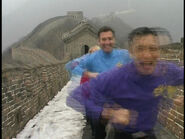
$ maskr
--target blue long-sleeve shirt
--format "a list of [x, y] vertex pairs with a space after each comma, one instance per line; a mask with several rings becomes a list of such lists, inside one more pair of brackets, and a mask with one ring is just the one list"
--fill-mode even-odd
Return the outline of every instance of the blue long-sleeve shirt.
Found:
[[74, 74], [82, 75], [84, 71], [88, 70], [86, 71], [101, 73], [109, 70], [116, 66], [123, 65], [124, 65], [132, 61], [129, 54], [128, 50], [122, 49], [112, 49], [114, 50], [110, 53], [106, 53], [102, 50], [100, 50], [91, 54], [85, 58], [82, 62], [80, 62], [78, 66], [76, 66], [72, 72]]
[[[154, 126], [157, 119], [158, 109], [158, 104], [162, 95], [155, 94], [155, 89], [161, 86], [171, 85], [174, 86], [178, 85], [182, 85], [184, 81], [184, 72], [183, 68], [180, 68], [173, 64], [164, 62], [158, 62], [158, 63], [154, 72], [152, 75], [143, 75], [139, 74], [133, 62], [120, 68], [115, 68], [108, 72], [103, 73], [96, 78], [91, 80], [90, 82], [85, 83], [74, 90], [72, 94], [74, 98], [78, 100], [80, 103], [85, 105], [87, 111], [87, 115], [91, 117], [94, 121], [98, 121], [101, 116], [103, 109], [103, 105], [108, 103], [109, 104], [117, 104], [127, 109], [137, 111], [138, 115], [135, 126], [134, 127], [130, 126], [132, 125], [124, 126], [118, 124], [114, 124], [115, 128], [130, 132], [135, 132], [140, 131], [151, 130]], [[84, 98], [83, 95], [84, 91], [86, 91], [90, 94], [88, 99]]]

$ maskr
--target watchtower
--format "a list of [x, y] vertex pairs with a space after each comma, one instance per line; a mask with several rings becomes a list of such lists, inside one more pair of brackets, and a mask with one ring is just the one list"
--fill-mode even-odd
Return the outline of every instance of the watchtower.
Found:
[[83, 12], [81, 11], [68, 11], [67, 14], [67, 16], [71, 16], [75, 19], [77, 19], [82, 20], [83, 18]]

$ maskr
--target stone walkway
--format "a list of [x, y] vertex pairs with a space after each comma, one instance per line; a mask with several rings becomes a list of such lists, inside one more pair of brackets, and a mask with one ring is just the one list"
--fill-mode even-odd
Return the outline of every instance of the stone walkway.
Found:
[[[167, 131], [161, 124], [157, 123], [154, 129], [157, 137], [157, 139], [177, 139], [174, 135]], [[91, 135], [91, 129], [89, 124], [87, 124], [83, 131], [83, 135], [82, 139], [93, 139]]]
[[[73, 78], [73, 80], [70, 80], [56, 96], [50, 101], [48, 103], [38, 114], [34, 116], [34, 118], [29, 121], [24, 128], [16, 137], [16, 139], [82, 139], [83, 132], [83, 128], [84, 128], [86, 124], [86, 120], [84, 118], [83, 114], [77, 111], [66, 105], [66, 99], [71, 91], [78, 86], [80, 82], [80, 78]], [[77, 106], [78, 106], [78, 103], [74, 102], [74, 100], [69, 101]]]
[[[90, 125], [85, 123], [87, 122], [86, 121], [82, 113], [79, 112], [66, 105], [66, 99], [71, 91], [79, 85], [80, 80], [79, 76], [78, 78], [74, 77], [67, 84], [45, 107], [32, 119], [27, 123], [25, 127], [16, 137], [16, 139], [92, 139]], [[159, 139], [176, 139], [173, 135], [168, 132], [159, 124], [155, 127], [156, 134], [158, 138]], [[78, 107], [78, 103], [73, 100], [69, 100], [71, 104], [77, 106], [80, 110], [81, 112], [81, 106]]]

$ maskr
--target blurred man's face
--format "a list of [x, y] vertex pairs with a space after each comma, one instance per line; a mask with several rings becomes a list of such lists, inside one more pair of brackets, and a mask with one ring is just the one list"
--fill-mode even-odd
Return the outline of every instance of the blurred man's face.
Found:
[[132, 44], [130, 48], [131, 55], [133, 56], [137, 69], [141, 74], [147, 75], [152, 74], [155, 69], [156, 64], [160, 56], [159, 48], [157, 38], [155, 36], [151, 35], [147, 35], [145, 36], [135, 37]]
[[110, 31], [106, 32], [104, 32], [100, 33], [99, 40], [99, 44], [104, 52], [108, 53], [111, 52], [115, 43], [115, 39], [113, 33]]

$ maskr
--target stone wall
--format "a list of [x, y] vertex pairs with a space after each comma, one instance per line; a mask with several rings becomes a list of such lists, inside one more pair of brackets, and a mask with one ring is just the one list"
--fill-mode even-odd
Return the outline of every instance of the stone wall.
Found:
[[40, 65], [47, 65], [57, 63], [60, 61], [56, 59], [56, 58], [46, 51], [40, 49], [23, 47], [20, 47], [16, 48], [12, 48], [12, 59], [17, 62], [22, 63], [24, 64], [22, 65], [26, 65], [34, 67]]
[[179, 49], [175, 49], [165, 48], [167, 49], [163, 48], [161, 51], [161, 59], [164, 60], [172, 62], [174, 62], [179, 65], [182, 66], [184, 65], [184, 52], [183, 48]]
[[64, 85], [68, 82], [69, 78], [64, 66], [65, 62], [56, 64], [43, 66], [27, 69], [29, 68], [21, 68], [3, 69], [2, 74], [2, 139], [9, 139], [16, 136], [16, 134], [20, 132], [24, 127], [28, 121], [34, 117], [58, 92], [62, 89]]
[[[179, 139], [184, 139], [184, 100], [183, 102], [184, 96], [184, 86], [178, 86], [173, 89], [173, 93], [174, 91], [176, 95], [171, 99], [167, 98], [162, 100], [159, 106], [159, 109], [158, 120], [167, 130], [173, 134]], [[183, 43], [179, 43], [181, 44], [175, 44], [174, 46], [170, 48], [168, 47], [162, 49], [161, 52], [161, 59], [168, 61], [174, 62], [180, 66], [184, 66], [184, 56]], [[182, 101], [178, 101], [181, 99], [177, 99], [177, 97], [181, 97], [182, 99]], [[176, 48], [175, 46], [176, 45]]]
[[[184, 101], [178, 101], [180, 100], [173, 98], [175, 99], [169, 100], [171, 99], [165, 99], [161, 101], [159, 108], [158, 120], [165, 128], [179, 139], [184, 139]], [[183, 96], [184, 97], [183, 91], [184, 91], [182, 86], [176, 88], [176, 93]]]

